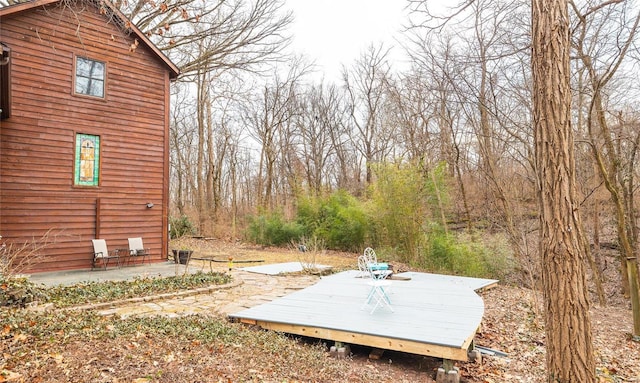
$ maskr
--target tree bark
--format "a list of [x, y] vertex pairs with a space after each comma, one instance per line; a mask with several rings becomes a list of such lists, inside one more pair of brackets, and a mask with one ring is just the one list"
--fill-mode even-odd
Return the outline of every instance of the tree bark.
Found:
[[570, 40], [568, 8], [567, 0], [532, 0], [532, 39], [533, 107], [536, 168], [538, 179], [538, 199], [540, 207], [542, 276], [545, 307], [545, 323], [547, 355], [547, 382], [595, 382], [595, 368], [585, 270], [585, 255], [580, 243], [579, 209], [576, 200], [575, 169], [571, 121], [571, 100], [569, 54]]

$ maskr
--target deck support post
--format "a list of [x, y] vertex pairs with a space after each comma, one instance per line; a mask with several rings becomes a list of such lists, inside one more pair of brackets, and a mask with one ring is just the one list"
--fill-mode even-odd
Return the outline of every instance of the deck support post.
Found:
[[379, 360], [382, 356], [385, 350], [383, 349], [377, 348], [373, 348], [370, 353], [369, 355], [369, 359], [375, 360]]
[[330, 356], [331, 356], [338, 359], [343, 359], [350, 355], [350, 346], [339, 341], [336, 341], [334, 345], [330, 347]]
[[460, 383], [460, 378], [459, 369], [454, 366], [454, 361], [447, 359], [443, 359], [443, 366], [437, 370], [436, 383]]
[[481, 364], [482, 362], [482, 355], [479, 350], [475, 349], [468, 353], [468, 357], [469, 361], [474, 362], [478, 364]]

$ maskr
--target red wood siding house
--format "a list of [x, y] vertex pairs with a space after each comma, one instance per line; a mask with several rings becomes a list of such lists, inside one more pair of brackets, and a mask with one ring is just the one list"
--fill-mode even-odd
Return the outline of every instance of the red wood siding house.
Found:
[[0, 60], [0, 220], [0, 234], [5, 242], [17, 245], [40, 238], [48, 232], [48, 243], [42, 252], [44, 258], [27, 271], [33, 272], [91, 268], [93, 256], [91, 239], [104, 238], [111, 249], [128, 247], [127, 237], [143, 237], [145, 247], [150, 248], [155, 261], [165, 260], [168, 250], [169, 114], [170, 81], [178, 76], [179, 70], [136, 28], [128, 23], [120, 13], [99, 2], [82, 1], [39, 0], [0, 8], [0, 41], [2, 49]]

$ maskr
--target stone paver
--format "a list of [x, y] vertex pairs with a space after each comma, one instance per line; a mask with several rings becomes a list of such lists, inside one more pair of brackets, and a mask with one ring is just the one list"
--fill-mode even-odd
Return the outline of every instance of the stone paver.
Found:
[[107, 307], [97, 310], [101, 315], [108, 316], [116, 315], [125, 318], [136, 316], [140, 317], [161, 315], [176, 317], [197, 314], [224, 316], [261, 304], [268, 302], [309, 286], [316, 283], [320, 277], [311, 275], [281, 275], [276, 276], [253, 273], [235, 269], [230, 272], [234, 280], [234, 287], [210, 290], [194, 295], [177, 297], [173, 296], [160, 300], [126, 303], [117, 307]]

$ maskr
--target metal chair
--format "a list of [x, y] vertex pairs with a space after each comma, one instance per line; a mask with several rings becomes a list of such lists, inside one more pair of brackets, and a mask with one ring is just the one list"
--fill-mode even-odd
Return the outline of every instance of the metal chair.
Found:
[[377, 263], [377, 256], [375, 252], [372, 248], [368, 247], [366, 248], [365, 249], [363, 255], [366, 261], [370, 263]]
[[135, 257], [142, 257], [142, 264], [144, 264], [145, 257], [148, 257], [150, 254], [150, 250], [144, 247], [142, 237], [136, 237], [134, 238], [128, 238], [129, 250], [129, 256], [132, 260]]
[[368, 247], [364, 250], [363, 257], [367, 267], [367, 272], [370, 268], [375, 274], [385, 274], [385, 278], [389, 276], [392, 272], [389, 268], [388, 263], [380, 262], [377, 261], [377, 256], [375, 252], [372, 248]]
[[368, 277], [367, 284], [370, 288], [364, 304], [363, 308], [373, 303], [373, 306], [370, 313], [373, 314], [378, 307], [388, 307], [392, 312], [394, 311], [391, 305], [391, 301], [385, 288], [388, 288], [392, 282], [386, 279], [390, 273], [386, 272], [382, 272], [379, 270], [375, 270], [368, 264], [365, 256], [360, 256], [358, 259], [358, 265], [361, 273], [367, 273]]
[[367, 263], [366, 258], [362, 255], [357, 258], [358, 264], [359, 273], [358, 276], [360, 278], [368, 278], [370, 275], [369, 271], [367, 267]]
[[92, 242], [94, 251], [93, 253], [92, 270], [96, 268], [96, 265], [101, 261], [106, 271], [110, 260], [115, 259], [117, 263], [117, 266], [120, 266], [120, 261], [119, 250], [117, 249], [110, 252], [107, 247], [106, 240], [102, 239], [93, 239]]

